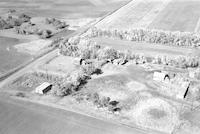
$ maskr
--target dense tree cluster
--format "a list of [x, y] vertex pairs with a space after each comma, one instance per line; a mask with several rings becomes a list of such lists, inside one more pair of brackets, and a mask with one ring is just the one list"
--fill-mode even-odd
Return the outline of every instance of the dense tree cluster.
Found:
[[9, 15], [9, 16], [5, 18], [1, 18], [0, 16], [0, 29], [8, 29], [16, 27], [14, 26], [19, 26], [26, 22], [30, 22], [31, 17], [30, 17], [27, 15], [23, 13], [21, 14], [17, 15], [19, 16], [15, 16]]
[[47, 38], [51, 37], [52, 33], [52, 31], [50, 30], [44, 29], [40, 29], [36, 26], [35, 25], [30, 23], [25, 23], [27, 24], [22, 24], [21, 26], [15, 27], [15, 32], [19, 34], [27, 35], [31, 35], [32, 34], [37, 35], [44, 39]]
[[55, 29], [62, 29], [67, 27], [70, 26], [66, 24], [66, 23], [54, 18], [46, 18], [45, 20], [45, 24], [50, 24], [54, 26], [55, 27], [57, 28]]
[[87, 36], [92, 37], [106, 37], [117, 38], [119, 39], [132, 41], [143, 42], [151, 43], [162, 44], [179, 46], [195, 47], [200, 46], [200, 35], [196, 33], [182, 32], [174, 32], [158, 30], [139, 29], [134, 29], [127, 31], [109, 30], [105, 30], [94, 28], [93, 28], [89, 30]]

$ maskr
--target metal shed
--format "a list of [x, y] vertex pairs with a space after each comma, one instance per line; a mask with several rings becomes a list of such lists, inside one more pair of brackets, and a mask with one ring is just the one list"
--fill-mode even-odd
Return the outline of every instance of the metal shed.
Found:
[[51, 91], [52, 86], [53, 85], [47, 82], [45, 82], [43, 83], [37, 87], [36, 86], [35, 93], [42, 94], [44, 94], [48, 92], [50, 89]]

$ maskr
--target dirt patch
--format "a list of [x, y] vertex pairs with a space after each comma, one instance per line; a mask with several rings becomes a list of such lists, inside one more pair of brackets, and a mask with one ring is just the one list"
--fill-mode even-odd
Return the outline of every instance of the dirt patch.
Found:
[[150, 109], [148, 112], [148, 115], [149, 113], [152, 117], [153, 118], [158, 119], [162, 118], [167, 115], [165, 111], [153, 108], [154, 109]]
[[179, 123], [180, 122], [178, 112], [176, 108], [174, 106], [167, 102], [161, 99], [157, 98], [150, 98], [148, 99], [142, 100], [137, 103], [132, 109], [130, 113], [132, 117], [135, 121], [137, 125], [152, 129], [166, 132], [168, 133], [173, 131], [173, 130]]

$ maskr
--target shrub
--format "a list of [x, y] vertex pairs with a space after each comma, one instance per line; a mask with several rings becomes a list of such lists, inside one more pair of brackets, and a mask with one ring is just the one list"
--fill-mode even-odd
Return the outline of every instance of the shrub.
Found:
[[109, 97], [102, 97], [100, 102], [103, 107], [107, 107], [109, 105], [110, 99]]
[[42, 32], [40, 36], [43, 40], [44, 39], [51, 37], [52, 31], [50, 30], [42, 30]]
[[27, 96], [22, 92], [17, 92], [16, 95], [18, 97], [22, 97], [23, 98]]
[[52, 87], [51, 94], [62, 97], [65, 96], [70, 95], [73, 91], [72, 90], [74, 86], [72, 83], [68, 82], [66, 83], [55, 85]]
[[108, 47], [106, 47], [104, 48], [99, 51], [98, 58], [101, 59], [108, 59], [112, 60], [118, 58], [118, 53], [115, 49]]
[[23, 13], [19, 15], [18, 18], [23, 22], [29, 22], [31, 18], [31, 17]]

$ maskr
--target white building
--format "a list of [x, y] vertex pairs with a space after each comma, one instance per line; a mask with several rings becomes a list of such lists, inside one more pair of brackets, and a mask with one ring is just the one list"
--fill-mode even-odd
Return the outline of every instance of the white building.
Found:
[[51, 91], [52, 86], [53, 85], [47, 82], [45, 82], [40, 85], [41, 86], [36, 87], [35, 92], [36, 93], [40, 94], [44, 94], [48, 92], [50, 89]]
[[153, 80], [161, 82], [167, 81], [171, 80], [169, 78], [169, 75], [163, 72], [154, 72], [153, 76]]

